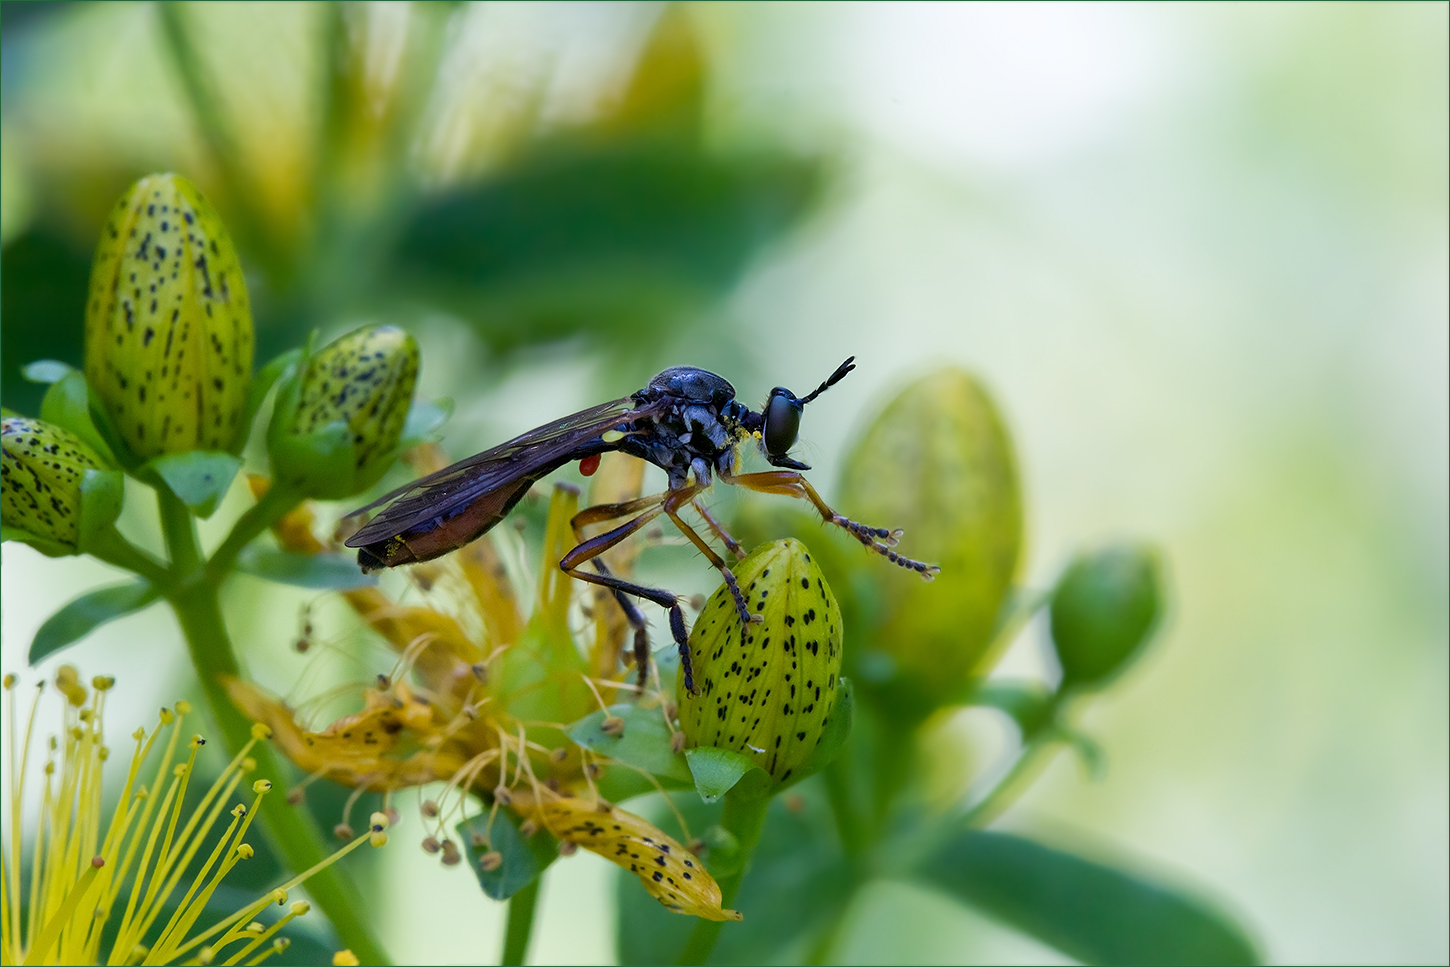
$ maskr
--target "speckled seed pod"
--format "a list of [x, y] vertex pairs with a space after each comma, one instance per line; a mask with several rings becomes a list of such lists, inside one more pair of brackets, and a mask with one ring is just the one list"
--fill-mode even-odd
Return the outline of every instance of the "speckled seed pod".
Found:
[[238, 439], [250, 386], [253, 357], [253, 322], [242, 272], [232, 241], [214, 209], [187, 179], [169, 173], [144, 176], [122, 197], [103, 227], [93, 266], [86, 317], [85, 374], [130, 450], [140, 458], [200, 449], [229, 450]]
[[[419, 350], [411, 334], [393, 325], [361, 328], [314, 352], [298, 385], [278, 405], [291, 407], [289, 413], [280, 413], [271, 437], [272, 455], [281, 480], [290, 481], [312, 496], [336, 499], [360, 492], [379, 478], [391, 460], [406, 423], [419, 367]], [[348, 457], [335, 466], [317, 460], [315, 450], [332, 447], [337, 427], [346, 427]]]
[[0, 423], [0, 513], [6, 526], [18, 528], [69, 551], [75, 551], [78, 542], [82, 479], [88, 469], [103, 469], [100, 459], [84, 442], [70, 432], [40, 420], [6, 416]]
[[682, 680], [678, 688], [680, 721], [689, 747], [712, 746], [743, 753], [782, 784], [798, 773], [818, 745], [834, 708], [842, 654], [842, 620], [836, 599], [804, 544], [792, 538], [761, 546], [733, 568], [751, 612], [764, 618], [762, 622], [742, 626], [730, 591], [723, 583], [704, 608], [690, 636], [696, 694], [685, 693]]

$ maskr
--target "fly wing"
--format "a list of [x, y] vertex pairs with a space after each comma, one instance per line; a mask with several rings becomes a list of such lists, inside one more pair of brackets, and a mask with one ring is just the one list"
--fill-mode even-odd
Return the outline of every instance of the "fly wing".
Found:
[[536, 479], [579, 455], [611, 449], [597, 440], [602, 433], [657, 410], [657, 404], [639, 404], [632, 398], [623, 398], [571, 414], [412, 482], [351, 513], [351, 517], [381, 506], [383, 510], [345, 542], [348, 547], [361, 547], [399, 535], [431, 519], [446, 516], [474, 500], [527, 478]]

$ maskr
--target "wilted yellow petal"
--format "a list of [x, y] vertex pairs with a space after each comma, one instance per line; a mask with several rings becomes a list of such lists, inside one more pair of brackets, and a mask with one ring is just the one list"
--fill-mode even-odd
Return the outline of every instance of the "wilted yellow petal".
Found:
[[247, 716], [270, 727], [273, 743], [290, 759], [307, 773], [320, 774], [346, 785], [365, 785], [374, 790], [394, 789], [451, 777], [463, 765], [464, 759], [446, 747], [438, 751], [421, 750], [404, 757], [396, 756], [402, 731], [407, 727], [414, 739], [442, 729], [442, 724], [428, 723], [427, 729], [406, 703], [372, 689], [365, 691], [367, 706], [362, 712], [340, 718], [319, 733], [301, 728], [290, 708], [241, 679], [227, 678], [223, 682], [233, 703]]
[[603, 804], [566, 796], [541, 802], [528, 793], [514, 794], [513, 805], [518, 812], [537, 822], [558, 839], [577, 844], [638, 875], [645, 889], [669, 910], [716, 921], [741, 920], [740, 912], [723, 909], [719, 885], [690, 851], [640, 816]]

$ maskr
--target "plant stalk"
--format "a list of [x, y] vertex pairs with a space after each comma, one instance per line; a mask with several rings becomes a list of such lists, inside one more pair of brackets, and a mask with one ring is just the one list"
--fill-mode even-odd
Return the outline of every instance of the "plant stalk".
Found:
[[214, 586], [218, 585], [231, 571], [240, 552], [265, 530], [284, 516], [300, 502], [301, 497], [290, 489], [274, 484], [258, 501], [239, 518], [224, 541], [213, 554], [206, 567], [207, 580]]
[[[722, 907], [729, 908], [736, 898], [760, 838], [770, 802], [770, 797], [743, 799], [726, 794], [721, 826], [734, 836], [739, 844], [739, 865], [732, 871], [716, 878], [722, 897]], [[697, 923], [687, 943], [676, 962], [680, 965], [703, 965], [710, 955], [723, 925], [723, 921], [710, 921], [701, 919]]]
[[518, 892], [509, 900], [507, 930], [500, 964], [504, 967], [520, 967], [524, 964], [531, 935], [542, 878], [542, 873], [529, 884]]
[[[178, 620], [214, 721], [232, 755], [251, 739], [251, 723], [232, 705], [221, 679], [242, 674], [223, 621], [216, 585], [207, 580], [193, 519], [185, 504], [164, 488], [158, 488], [161, 521], [172, 562], [173, 583], [167, 594]], [[364, 964], [387, 964], [388, 958], [367, 924], [363, 898], [336, 864], [314, 874], [306, 883], [307, 892], [331, 922], [344, 946], [352, 950]], [[311, 814], [280, 801], [266, 803], [261, 817], [263, 826], [279, 856], [295, 872], [305, 871], [331, 854]], [[251, 752], [260, 775], [280, 780], [286, 773], [270, 744], [257, 744]]]

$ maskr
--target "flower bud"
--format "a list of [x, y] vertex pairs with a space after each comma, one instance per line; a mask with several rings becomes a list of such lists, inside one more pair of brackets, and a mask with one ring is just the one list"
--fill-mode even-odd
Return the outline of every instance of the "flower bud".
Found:
[[357, 494], [377, 481], [396, 455], [409, 410], [419, 366], [419, 352], [412, 335], [392, 325], [358, 329], [315, 352], [307, 361], [305, 371], [292, 379], [279, 396], [267, 439], [276, 481], [314, 498], [337, 499]]
[[1102, 685], [1124, 668], [1150, 638], [1160, 613], [1160, 563], [1155, 550], [1137, 545], [1118, 545], [1077, 557], [1063, 574], [1054, 590], [1050, 611], [1051, 636], [1063, 671], [1062, 687]]
[[853, 671], [853, 676], [882, 686], [898, 709], [922, 717], [958, 691], [962, 682], [984, 665], [999, 612], [1016, 571], [1022, 532], [1022, 507], [1016, 463], [1009, 436], [992, 401], [973, 377], [959, 370], [945, 369], [918, 379], [899, 394], [870, 425], [848, 459], [839, 507], [855, 519], [904, 530], [902, 545], [915, 558], [939, 563], [942, 571], [931, 585], [897, 569], [879, 568], [871, 575], [871, 586], [880, 590], [880, 626], [871, 630], [871, 646], [879, 651], [866, 656], [880, 661]]
[[88, 470], [93, 474], [91, 479], [110, 486], [114, 514], [108, 511], [93, 523], [108, 526], [120, 511], [120, 473], [105, 469], [99, 456], [80, 438], [62, 428], [40, 420], [21, 417], [0, 418], [0, 449], [4, 449], [0, 465], [0, 511], [5, 526], [25, 533], [20, 537], [49, 555], [76, 553], [82, 534], [82, 505]]
[[712, 746], [746, 755], [781, 784], [788, 781], [808, 761], [822, 737], [835, 706], [842, 655], [842, 621], [836, 599], [804, 544], [794, 539], [784, 539], [758, 548], [732, 569], [753, 615], [759, 614], [764, 622], [742, 625], [729, 586], [721, 584], [697, 620], [689, 638], [697, 692], [686, 693], [681, 672], [679, 712], [681, 727], [689, 747]]
[[120, 439], [138, 459], [197, 450], [233, 450], [247, 430], [241, 425], [250, 389], [254, 340], [253, 323], [243, 275], [233, 243], [215, 210], [188, 180], [167, 172], [142, 178], [120, 199], [102, 231], [93, 266], [86, 314], [85, 375]]

